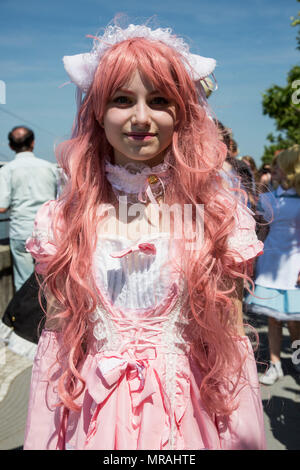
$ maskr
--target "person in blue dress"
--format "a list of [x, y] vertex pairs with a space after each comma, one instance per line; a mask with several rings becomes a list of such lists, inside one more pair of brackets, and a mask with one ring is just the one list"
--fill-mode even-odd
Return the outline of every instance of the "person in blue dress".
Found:
[[[260, 378], [260, 382], [267, 385], [272, 385], [283, 376], [280, 358], [283, 322], [287, 322], [293, 348], [300, 344], [300, 212], [300, 145], [294, 146], [278, 154], [273, 171], [277, 187], [273, 191], [261, 194], [258, 203], [257, 210], [269, 224], [269, 232], [265, 240], [264, 254], [257, 259], [255, 278], [255, 289], [254, 296], [249, 295], [246, 301], [248, 305], [247, 311], [268, 316], [268, 331], [270, 362], [270, 366]], [[300, 365], [294, 359], [293, 364], [296, 372], [300, 374]]]

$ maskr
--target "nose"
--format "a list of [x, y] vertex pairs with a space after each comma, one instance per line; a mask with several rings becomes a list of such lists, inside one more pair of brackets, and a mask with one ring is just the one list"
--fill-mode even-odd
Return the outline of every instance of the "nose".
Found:
[[150, 126], [151, 122], [150, 110], [146, 102], [144, 101], [140, 101], [142, 102], [138, 102], [134, 108], [134, 110], [131, 122], [132, 122], [132, 125], [139, 127], [143, 127]]

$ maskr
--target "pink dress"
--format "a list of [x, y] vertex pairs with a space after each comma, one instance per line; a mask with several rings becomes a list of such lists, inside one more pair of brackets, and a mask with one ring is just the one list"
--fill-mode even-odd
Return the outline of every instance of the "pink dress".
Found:
[[[90, 340], [86, 358], [82, 366], [81, 373], [85, 381], [85, 390], [78, 399], [80, 412], [69, 411], [62, 407], [54, 407], [58, 400], [55, 383], [49, 382], [49, 367], [55, 362], [60, 340], [59, 332], [44, 330], [40, 339], [33, 367], [30, 398], [24, 449], [129, 450], [206, 449], [265, 449], [265, 439], [262, 407], [255, 360], [250, 342], [247, 337], [232, 338], [247, 356], [237, 396], [240, 405], [227, 420], [210, 417], [205, 410], [199, 394], [201, 374], [191, 354], [188, 342], [183, 338], [186, 321], [181, 307], [183, 287], [169, 259], [173, 259], [174, 250], [168, 234], [155, 234], [142, 239], [136, 245], [124, 237], [99, 237], [93, 261], [93, 272], [99, 292], [99, 306], [90, 319]], [[32, 238], [28, 240], [27, 247], [37, 261], [37, 270], [43, 274], [45, 254], [55, 252], [51, 231], [51, 219], [55, 201], [44, 205], [38, 213]], [[246, 259], [252, 258], [262, 251], [262, 244], [256, 239], [253, 219], [243, 208], [237, 215], [236, 229], [229, 242]]]

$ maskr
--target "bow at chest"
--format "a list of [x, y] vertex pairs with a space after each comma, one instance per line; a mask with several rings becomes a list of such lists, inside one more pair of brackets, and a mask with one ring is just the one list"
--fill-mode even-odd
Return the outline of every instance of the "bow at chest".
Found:
[[156, 248], [154, 244], [152, 243], [138, 243], [128, 248], [123, 250], [117, 251], [111, 253], [110, 256], [114, 258], [121, 258], [127, 255], [135, 252], [139, 252], [143, 253], [147, 255], [155, 255], [156, 253]]

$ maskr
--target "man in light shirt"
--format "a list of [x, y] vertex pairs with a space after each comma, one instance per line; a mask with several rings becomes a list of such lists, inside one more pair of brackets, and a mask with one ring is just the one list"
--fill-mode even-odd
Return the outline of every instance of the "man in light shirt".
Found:
[[0, 214], [10, 209], [10, 224], [9, 233], [10, 245], [13, 261], [14, 283], [17, 291], [34, 271], [34, 265], [33, 260], [30, 254], [26, 252], [25, 245], [26, 239], [31, 235], [33, 228], [36, 213], [42, 204], [49, 200], [55, 199], [57, 192], [57, 170], [54, 164], [42, 159], [38, 158], [33, 154], [34, 144], [34, 135], [33, 131], [25, 127], [21, 126], [12, 129], [8, 136], [10, 148], [16, 152], [16, 156], [14, 160], [4, 165], [0, 170]]

